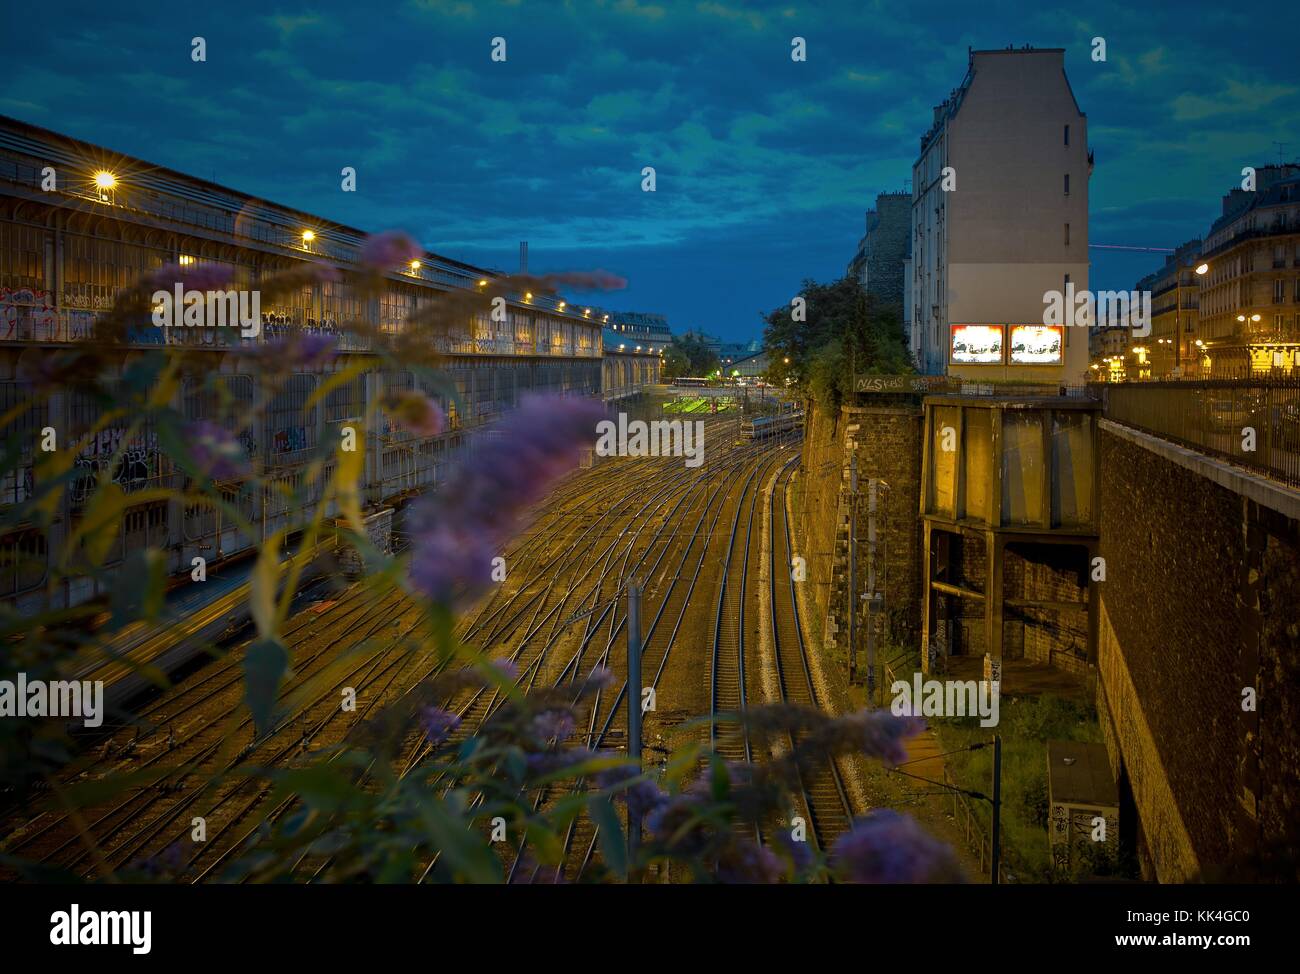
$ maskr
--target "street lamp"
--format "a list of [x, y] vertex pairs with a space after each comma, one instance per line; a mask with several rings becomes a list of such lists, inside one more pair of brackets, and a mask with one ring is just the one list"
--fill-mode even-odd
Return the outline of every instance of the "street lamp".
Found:
[[117, 179], [114, 174], [106, 170], [101, 170], [94, 173], [93, 180], [100, 202], [112, 202], [111, 195], [117, 184]]

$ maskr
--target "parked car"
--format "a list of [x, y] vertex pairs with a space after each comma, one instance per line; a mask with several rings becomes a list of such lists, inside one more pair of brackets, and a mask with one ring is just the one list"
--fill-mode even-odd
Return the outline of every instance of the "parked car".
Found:
[[1292, 402], [1271, 407], [1269, 429], [1272, 443], [1275, 447], [1288, 451], [1300, 452], [1300, 404]]
[[1238, 431], [1249, 423], [1251, 412], [1246, 403], [1230, 398], [1210, 398], [1207, 404], [1208, 423], [1211, 429], [1219, 431]]

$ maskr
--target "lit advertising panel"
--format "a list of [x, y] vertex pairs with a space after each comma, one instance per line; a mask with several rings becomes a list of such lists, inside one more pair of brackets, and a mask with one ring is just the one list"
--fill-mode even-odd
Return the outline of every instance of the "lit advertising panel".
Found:
[[1002, 325], [953, 325], [952, 329], [951, 362], [963, 364], [1001, 364], [1003, 360], [1004, 329]]
[[1011, 325], [1010, 330], [1010, 362], [1017, 364], [1049, 365], [1062, 363], [1063, 351], [1063, 328], [1059, 326], [1029, 325]]

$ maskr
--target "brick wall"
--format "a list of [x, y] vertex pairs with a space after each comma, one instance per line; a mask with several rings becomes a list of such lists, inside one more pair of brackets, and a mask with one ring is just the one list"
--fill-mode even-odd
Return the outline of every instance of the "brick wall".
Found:
[[878, 543], [882, 545], [889, 624], [893, 640], [910, 646], [919, 638], [922, 564], [919, 506], [921, 451], [921, 412], [913, 406], [892, 404], [846, 408], [843, 413], [846, 424], [846, 450], [856, 451], [859, 483], [859, 558], [858, 575], [865, 585], [869, 555], [866, 544], [868, 533], [867, 491], [870, 478], [877, 478], [889, 486], [879, 496]]
[[[882, 479], [889, 487], [879, 495], [878, 537], [882, 547], [889, 623], [893, 641], [911, 645], [919, 635], [920, 558], [919, 503], [921, 411], [908, 402], [889, 399], [877, 407], [845, 407], [837, 418], [809, 404], [810, 419], [805, 438], [800, 475], [802, 482], [799, 517], [807, 556], [811, 591], [819, 618], [824, 619], [824, 643], [847, 648], [847, 603], [851, 457], [857, 456], [859, 488], [857, 583], [865, 589], [868, 563], [867, 489], [870, 478]], [[859, 617], [859, 626], [866, 624], [864, 612]]]

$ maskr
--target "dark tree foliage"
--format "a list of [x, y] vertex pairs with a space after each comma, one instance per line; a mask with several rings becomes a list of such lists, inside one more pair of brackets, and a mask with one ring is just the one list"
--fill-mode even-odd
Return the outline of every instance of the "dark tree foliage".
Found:
[[707, 347], [704, 336], [693, 331], [688, 331], [682, 335], [675, 336], [664, 357], [662, 373], [665, 379], [672, 379], [683, 376], [706, 376], [711, 374], [720, 366], [718, 356]]
[[848, 394], [854, 374], [903, 374], [915, 370], [902, 329], [901, 309], [866, 292], [856, 280], [846, 277], [827, 285], [805, 279], [799, 295], [805, 300], [804, 321], [796, 321], [793, 304], [782, 305], [765, 315], [764, 346], [771, 359], [767, 378], [775, 384], [784, 384], [788, 380], [822, 405], [837, 410]]

